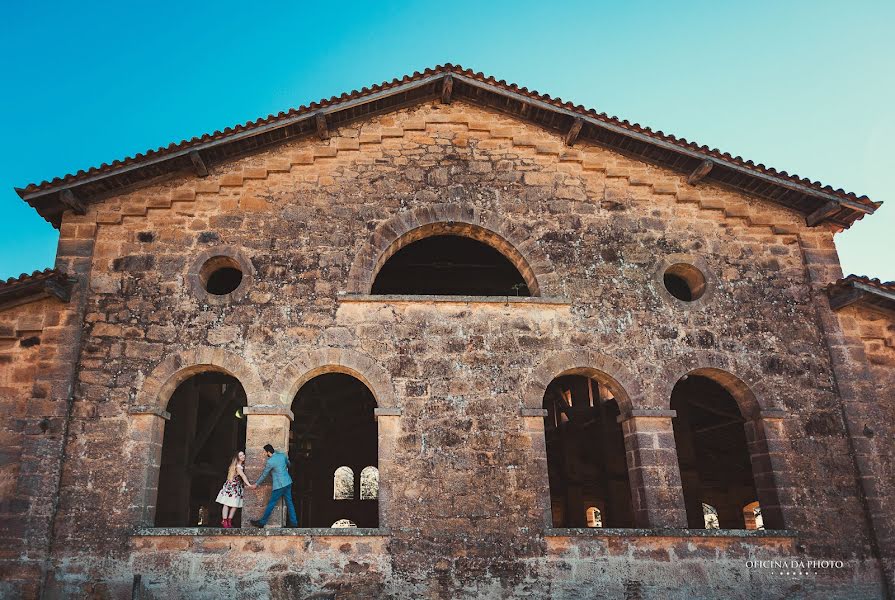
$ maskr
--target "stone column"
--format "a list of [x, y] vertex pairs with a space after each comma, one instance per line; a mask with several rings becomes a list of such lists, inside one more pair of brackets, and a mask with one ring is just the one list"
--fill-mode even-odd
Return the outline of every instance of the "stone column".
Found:
[[531, 475], [534, 479], [534, 488], [540, 492], [536, 496], [537, 505], [531, 508], [540, 515], [545, 528], [553, 528], [553, 519], [549, 481], [544, 424], [544, 419], [548, 414], [546, 409], [540, 408], [522, 408], [521, 413], [523, 420], [525, 433], [529, 436], [531, 452]]
[[[295, 416], [287, 406], [256, 405], [244, 407], [243, 412], [247, 419], [246, 446], [246, 473], [248, 480], [254, 483], [263, 471], [266, 459], [263, 447], [269, 443], [278, 451], [288, 452], [291, 423]], [[261, 518], [271, 492], [271, 479], [269, 476], [263, 485], [253, 490], [246, 489], [242, 519], [243, 527], [250, 527], [249, 520]], [[281, 527], [287, 522], [282, 501], [273, 512], [267, 524], [268, 527]]]
[[780, 471], [785, 463], [783, 459], [785, 453], [783, 425], [784, 410], [762, 410], [758, 417], [744, 424], [746, 438], [751, 460], [754, 483], [765, 529], [770, 530], [782, 530], [785, 526], [778, 488], [778, 484], [786, 479]]
[[154, 527], [165, 425], [171, 414], [158, 407], [146, 406], [138, 406], [130, 408], [130, 438], [129, 451], [126, 459], [130, 467], [128, 471], [131, 479], [128, 484], [135, 490], [129, 509], [131, 522], [136, 527]]
[[374, 415], [377, 421], [378, 432], [377, 445], [378, 456], [377, 461], [379, 473], [378, 504], [378, 527], [383, 528], [391, 526], [393, 522], [392, 512], [397, 509], [392, 500], [396, 480], [399, 476], [395, 461], [397, 440], [400, 435], [400, 417], [403, 411], [399, 408], [374, 408]]
[[672, 423], [672, 419], [677, 413], [672, 410], [635, 410], [628, 414], [619, 416], [618, 421], [622, 424], [632, 497], [635, 525], [641, 528], [686, 528], [687, 520]]

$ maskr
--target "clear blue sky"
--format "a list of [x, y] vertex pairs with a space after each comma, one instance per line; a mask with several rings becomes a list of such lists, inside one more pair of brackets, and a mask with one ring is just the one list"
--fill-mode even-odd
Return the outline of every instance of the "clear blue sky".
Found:
[[5, 131], [0, 158], [0, 279], [54, 264], [56, 232], [14, 194], [13, 187], [61, 175], [441, 63], [452, 62], [547, 93], [887, 203], [877, 213], [836, 237], [845, 271], [895, 280], [895, 154], [890, 145], [895, 136], [895, 2], [776, 1], [772, 2], [483, 2], [255, 3], [222, 1], [214, 2], [69, 3], [6, 2], [2, 9], [0, 113]]

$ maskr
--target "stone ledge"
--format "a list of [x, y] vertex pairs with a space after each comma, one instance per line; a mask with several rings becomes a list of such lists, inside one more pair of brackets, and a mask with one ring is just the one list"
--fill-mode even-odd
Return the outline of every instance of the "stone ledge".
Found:
[[686, 529], [668, 528], [664, 529], [616, 528], [548, 528], [545, 532], [545, 537], [605, 537], [628, 538], [663, 537], [690, 538], [796, 538], [799, 533], [789, 530], [743, 530], [721, 529], [710, 530], [702, 529]]
[[548, 415], [548, 411], [546, 409], [532, 408], [522, 408], [520, 412], [521, 416], [526, 417], [545, 417]]
[[280, 416], [286, 416], [290, 421], [294, 421], [294, 412], [288, 407], [277, 405], [251, 405], [243, 407], [242, 411], [244, 415], [257, 415]]
[[212, 527], [159, 527], [155, 528], [136, 528], [133, 532], [132, 537], [215, 537], [223, 536], [234, 537], [322, 537], [328, 536], [357, 537], [391, 536], [391, 530], [386, 528], [280, 528], [276, 527], [266, 528], [257, 528], [253, 527], [228, 529]]
[[136, 406], [133, 406], [128, 409], [128, 415], [152, 415], [160, 417], [165, 420], [170, 420], [171, 416], [170, 413], [157, 406], [145, 405], [140, 405]]
[[571, 301], [565, 298], [547, 297], [488, 296], [469, 296], [465, 295], [459, 296], [433, 295], [400, 295], [388, 294], [378, 295], [356, 294], [346, 294], [339, 297], [340, 301], [350, 303], [449, 303], [469, 304], [542, 305], [561, 307], [571, 306]]
[[387, 416], [402, 416], [402, 408], [394, 407], [378, 407], [374, 409], [374, 417]]

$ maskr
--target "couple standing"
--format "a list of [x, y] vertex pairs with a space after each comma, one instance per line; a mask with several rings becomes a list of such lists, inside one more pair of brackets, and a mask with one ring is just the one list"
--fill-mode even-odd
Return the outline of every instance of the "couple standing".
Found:
[[255, 484], [250, 484], [244, 474], [242, 466], [245, 460], [245, 454], [241, 451], [233, 461], [237, 464], [231, 466], [232, 474], [228, 472], [228, 479], [218, 496], [217, 501], [223, 505], [223, 515], [222, 524], [224, 528], [232, 527], [232, 517], [238, 507], [243, 507], [243, 488], [255, 489], [271, 474], [273, 490], [264, 513], [260, 520], [250, 520], [251, 524], [257, 527], [264, 527], [274, 508], [281, 498], [285, 500], [288, 511], [289, 527], [298, 527], [297, 519], [292, 497], [292, 480], [288, 470], [289, 461], [284, 453], [275, 451], [271, 444], [265, 444], [264, 449], [267, 458], [265, 468]]

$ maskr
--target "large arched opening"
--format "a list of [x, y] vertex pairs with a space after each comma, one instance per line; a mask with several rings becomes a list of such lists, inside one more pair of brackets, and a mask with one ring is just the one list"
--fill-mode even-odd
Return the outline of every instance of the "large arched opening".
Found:
[[413, 242], [397, 251], [382, 267], [375, 278], [371, 294], [507, 296], [530, 296], [531, 292], [523, 277], [512, 263], [497, 250], [485, 243], [474, 239], [457, 235], [436, 235]]
[[293, 481], [293, 495], [300, 527], [328, 527], [349, 522], [358, 527], [378, 527], [378, 430], [374, 412], [377, 404], [373, 394], [365, 384], [353, 376], [345, 373], [329, 372], [312, 378], [302, 385], [293, 399], [292, 408], [295, 417], [290, 430], [289, 452]]
[[618, 421], [620, 412], [618, 403], [623, 394], [616, 382], [599, 371], [587, 369], [577, 369], [554, 378], [547, 388], [542, 402], [546, 413], [544, 425], [553, 528], [601, 527], [624, 528], [633, 527], [634, 519], [623, 431]]
[[229, 465], [236, 452], [244, 449], [246, 437], [246, 421], [241, 410], [246, 406], [246, 394], [240, 381], [228, 374], [217, 371], [207, 371], [190, 376], [176, 387], [167, 404], [170, 419], [165, 423], [161, 454], [155, 515], [155, 526], [163, 527], [219, 526], [221, 515], [215, 500], [226, 478]]
[[[753, 471], [753, 464], [745, 428], [747, 422], [733, 393], [737, 388], [746, 389], [744, 384], [728, 373], [715, 370], [696, 370], [682, 377], [673, 388], [670, 407], [676, 412], [673, 427], [689, 528], [747, 529], [755, 526], [744, 518], [744, 506], [760, 510]], [[708, 506], [714, 511], [710, 516], [704, 506]], [[736, 380], [737, 386], [724, 385]]]

